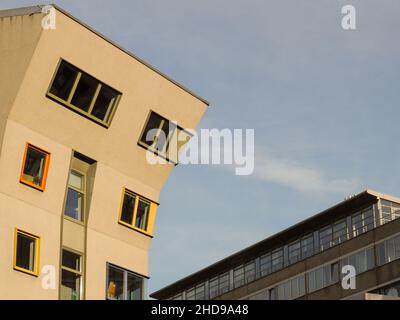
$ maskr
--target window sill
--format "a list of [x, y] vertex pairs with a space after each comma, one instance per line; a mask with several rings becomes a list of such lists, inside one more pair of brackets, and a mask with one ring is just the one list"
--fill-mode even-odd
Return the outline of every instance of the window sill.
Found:
[[137, 228], [122, 221], [118, 221], [118, 222], [120, 225], [128, 228], [144, 235], [150, 238], [153, 238], [153, 236], [145, 231], [141, 229]]
[[68, 216], [64, 214], [63, 213], [63, 217], [64, 219], [76, 224], [80, 225], [84, 227], [85, 226], [85, 222], [83, 221], [78, 220]]
[[27, 274], [35, 277], [39, 277], [39, 273], [38, 271], [34, 272], [17, 266], [15, 266], [12, 268], [16, 271], [20, 271], [19, 272]]
[[22, 184], [30, 187], [39, 191], [44, 192], [45, 190], [45, 186], [39, 186], [27, 181], [21, 179], [20, 182]]

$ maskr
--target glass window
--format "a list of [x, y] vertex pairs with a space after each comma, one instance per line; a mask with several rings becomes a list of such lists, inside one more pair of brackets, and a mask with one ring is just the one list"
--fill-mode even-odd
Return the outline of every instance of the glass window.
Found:
[[333, 241], [332, 239], [333, 245], [335, 245], [340, 244], [348, 239], [347, 236], [347, 225], [346, 220], [342, 220], [333, 224]]
[[143, 231], [147, 232], [149, 227], [150, 211], [151, 207], [153, 204], [149, 201], [134, 193], [124, 188], [123, 199], [120, 213], [119, 222], [130, 227]]
[[370, 247], [356, 252], [346, 257], [341, 260], [341, 267], [345, 266], [346, 265], [350, 265], [354, 267], [357, 275], [373, 268], [375, 264], [374, 253], [374, 247]]
[[[191, 134], [178, 126], [174, 123], [161, 116], [154, 112], [151, 112], [148, 119], [139, 142], [139, 144], [171, 161], [177, 162], [179, 152], [182, 148], [191, 138]], [[173, 146], [173, 149], [170, 147]]]
[[108, 264], [107, 277], [107, 300], [143, 300], [144, 296], [143, 290], [144, 286], [144, 278], [141, 277], [130, 271]]
[[303, 259], [308, 257], [314, 254], [314, 244], [313, 233], [302, 238], [301, 243], [302, 257]]
[[248, 283], [255, 280], [255, 261], [253, 261], [251, 262], [246, 264], [244, 268], [245, 282]]
[[271, 253], [267, 253], [269, 254], [263, 255], [260, 259], [260, 270], [261, 276], [264, 276], [269, 274], [272, 272], [271, 257]]
[[243, 265], [238, 267], [237, 267], [233, 270], [234, 286], [236, 288], [241, 286], [245, 283], [244, 278], [244, 269]]
[[77, 69], [66, 63], [62, 62], [59, 67], [53, 82], [51, 86], [50, 93], [56, 96], [65, 101], [67, 101], [79, 72]]
[[136, 216], [135, 228], [136, 227], [143, 230], [147, 230], [148, 220], [149, 217], [150, 203], [141, 199], [139, 201], [138, 208]]
[[66, 202], [65, 207], [64, 214], [69, 217], [79, 221], [84, 221], [84, 202], [85, 192], [84, 188], [85, 184], [84, 179], [85, 179], [84, 175], [72, 170], [71, 169], [69, 179]]
[[195, 288], [194, 288], [187, 290], [186, 295], [186, 300], [195, 300]]
[[373, 211], [372, 207], [370, 207], [358, 213], [357, 213], [352, 216], [352, 220], [353, 236], [355, 237], [361, 234], [373, 229], [374, 228], [374, 224]]
[[81, 255], [64, 249], [62, 251], [61, 283], [60, 298], [62, 300], [81, 300], [82, 271], [82, 266], [81, 268], [82, 260]]
[[121, 95], [120, 93], [91, 76], [68, 63], [64, 61], [61, 61], [49, 91], [48, 96], [58, 102], [100, 123], [108, 126], [110, 124], [112, 115], [116, 108], [116, 106]]
[[300, 241], [296, 241], [288, 246], [289, 256], [289, 263], [292, 264], [300, 260], [301, 258], [301, 245]]
[[272, 268], [272, 272], [279, 270], [283, 268], [283, 249], [281, 248], [272, 252], [271, 261]]
[[135, 205], [136, 198], [134, 194], [125, 191], [124, 195], [120, 220], [126, 223], [131, 224], [133, 223], [133, 220]]
[[222, 274], [210, 280], [209, 285], [209, 298], [212, 299], [229, 291], [230, 287], [229, 282], [229, 272]]
[[20, 230], [15, 230], [15, 239], [14, 268], [18, 270], [26, 272], [34, 275], [38, 275], [39, 270], [38, 269], [39, 243], [39, 237], [30, 234]]
[[331, 226], [327, 226], [319, 231], [320, 246], [320, 250], [322, 251], [327, 249], [331, 247], [332, 243], [332, 228]]
[[28, 185], [40, 190], [44, 191], [47, 176], [48, 164], [49, 164], [50, 154], [45, 151], [28, 144], [26, 146], [24, 158], [23, 163], [23, 168], [20, 179], [21, 182]]

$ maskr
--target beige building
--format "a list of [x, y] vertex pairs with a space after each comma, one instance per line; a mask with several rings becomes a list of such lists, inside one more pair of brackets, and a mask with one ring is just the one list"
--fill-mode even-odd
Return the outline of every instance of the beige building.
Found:
[[[186, 132], [181, 128], [195, 128], [207, 107], [208, 103], [135, 56], [106, 38], [58, 7], [46, 11], [40, 6], [0, 11], [0, 208], [0, 299], [142, 299], [146, 297], [146, 280], [149, 276], [148, 257], [160, 192], [178, 159], [167, 156], [178, 132]], [[152, 165], [145, 159], [149, 149], [159, 157], [169, 160], [168, 164]], [[176, 121], [176, 125], [168, 127], [169, 120]], [[163, 132], [167, 135], [167, 140], [161, 138]], [[152, 136], [146, 135], [152, 131], [156, 133]]]

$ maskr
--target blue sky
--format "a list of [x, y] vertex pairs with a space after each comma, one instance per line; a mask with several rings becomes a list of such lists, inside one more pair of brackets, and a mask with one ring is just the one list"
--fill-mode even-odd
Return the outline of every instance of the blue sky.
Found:
[[[201, 128], [252, 128], [256, 134], [256, 170], [252, 176], [235, 176], [232, 171], [220, 166], [177, 166], [162, 192], [151, 254], [149, 293], [160, 288], [328, 207], [348, 196], [368, 188], [389, 194], [400, 195], [400, 155], [396, 142], [399, 136], [400, 46], [398, 35], [400, 28], [400, 1], [396, 0], [212, 0], [74, 1], [54, 1], [76, 16], [210, 101], [211, 105], [200, 125]], [[346, 4], [353, 4], [357, 11], [357, 31], [344, 31], [341, 27], [341, 7]], [[36, 4], [36, 1], [1, 0], [0, 9]]]

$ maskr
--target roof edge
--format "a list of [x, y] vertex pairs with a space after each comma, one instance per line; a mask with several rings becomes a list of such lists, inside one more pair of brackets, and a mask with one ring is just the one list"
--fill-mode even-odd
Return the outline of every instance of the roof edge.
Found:
[[[119, 45], [115, 42], [110, 39], [87, 24], [77, 18], [70, 13], [59, 6], [55, 4], [48, 4], [53, 7], [58, 11], [98, 36], [115, 47], [122, 51], [153, 71], [160, 75], [162, 77], [186, 92], [195, 98], [199, 100], [208, 106], [210, 106], [209, 100], [208, 101], [192, 91], [187, 88], [167, 75], [144, 60], [140, 58], [130, 51]], [[42, 13], [42, 8], [46, 5], [37, 5], [35, 6], [30, 6], [12, 9], [0, 10], [0, 18], [6, 17], [19, 16], [29, 15]]]

